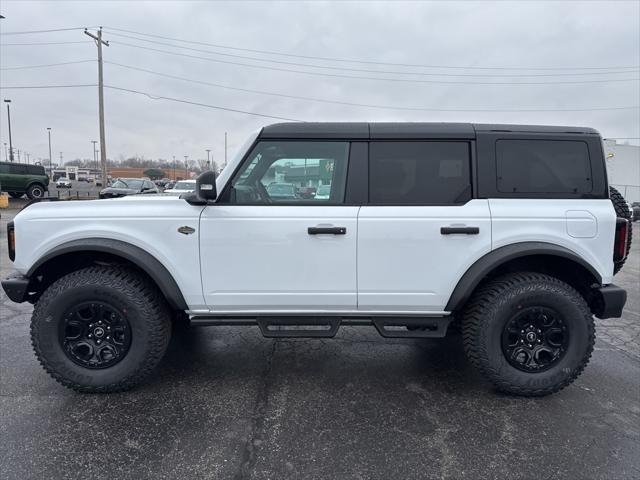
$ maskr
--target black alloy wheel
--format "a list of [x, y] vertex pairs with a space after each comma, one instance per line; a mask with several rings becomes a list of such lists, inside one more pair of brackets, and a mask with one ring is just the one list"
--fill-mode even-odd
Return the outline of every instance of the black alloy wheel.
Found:
[[67, 357], [75, 363], [83, 367], [91, 369], [101, 369], [113, 366], [125, 357], [131, 344], [131, 329], [125, 313], [104, 302], [96, 301], [82, 303], [71, 308], [64, 314], [64, 321], [60, 323], [60, 342]]
[[542, 372], [552, 367], [559, 362], [568, 347], [569, 339], [569, 332], [560, 314], [553, 309], [542, 307], [528, 307], [514, 314], [506, 323], [502, 334], [502, 351], [509, 364], [520, 370], [527, 372]]

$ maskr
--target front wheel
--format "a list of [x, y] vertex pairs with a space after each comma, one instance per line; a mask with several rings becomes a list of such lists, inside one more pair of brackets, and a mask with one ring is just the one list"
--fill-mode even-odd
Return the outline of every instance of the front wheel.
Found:
[[29, 199], [39, 199], [44, 197], [45, 191], [44, 187], [42, 185], [38, 184], [31, 184], [27, 189], [26, 193]]
[[42, 295], [35, 306], [31, 324], [32, 343], [37, 357], [44, 368], [52, 377], [65, 386], [80, 392], [109, 392], [124, 391], [138, 384], [152, 371], [162, 358], [167, 347], [171, 332], [171, 322], [166, 302], [156, 287], [136, 271], [123, 268], [95, 266], [72, 272], [53, 283]]
[[595, 331], [593, 318], [585, 301], [579, 293], [569, 285], [554, 277], [537, 273], [514, 273], [490, 281], [476, 291], [465, 310], [463, 324], [463, 338], [465, 351], [469, 360], [501, 391], [523, 396], [542, 396], [557, 392], [571, 383], [580, 375], [590, 359], [595, 341]]

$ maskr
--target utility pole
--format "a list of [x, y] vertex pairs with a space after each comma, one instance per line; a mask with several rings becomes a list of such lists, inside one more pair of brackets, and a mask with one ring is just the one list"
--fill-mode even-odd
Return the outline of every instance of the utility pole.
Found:
[[211, 167], [210, 158], [210, 154], [211, 150], [210, 149], [206, 149], [207, 155], [207, 167], [210, 171]]
[[49, 162], [50, 178], [53, 179], [52, 155], [51, 150], [51, 127], [47, 127], [48, 135], [49, 156]]
[[4, 101], [7, 105], [8, 124], [9, 140], [9, 161], [12, 162], [14, 161], [13, 149], [12, 144], [11, 126], [10, 115], [10, 106], [11, 100], [9, 99], [4, 99]]
[[226, 169], [227, 163], [227, 132], [225, 132], [224, 141], [224, 166]]
[[101, 162], [102, 180], [106, 186], [107, 178], [107, 166], [105, 133], [104, 114], [104, 97], [103, 90], [104, 86], [103, 79], [103, 68], [102, 45], [110, 46], [108, 42], [102, 40], [102, 27], [100, 27], [95, 36], [86, 29], [84, 31], [85, 34], [94, 39], [96, 43], [98, 51], [98, 71], [99, 105], [100, 142], [101, 146], [100, 150]]

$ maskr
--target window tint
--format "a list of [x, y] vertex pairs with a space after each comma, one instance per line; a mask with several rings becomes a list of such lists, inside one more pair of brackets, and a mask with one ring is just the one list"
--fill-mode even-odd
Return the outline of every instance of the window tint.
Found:
[[27, 171], [32, 175], [45, 175], [45, 170], [43, 166], [33, 165], [28, 165], [27, 167]]
[[232, 182], [232, 203], [241, 204], [318, 203], [341, 203], [344, 199], [346, 173], [349, 150], [349, 142], [299, 141], [265, 141], [258, 144], [251, 153]]
[[590, 162], [587, 143], [579, 141], [527, 140], [497, 140], [496, 146], [497, 188], [499, 192], [510, 193], [589, 193], [593, 190]]
[[417, 205], [440, 204], [457, 204], [467, 202], [471, 197], [470, 164], [469, 144], [465, 142], [374, 142], [370, 143], [369, 198], [372, 204], [413, 204]]

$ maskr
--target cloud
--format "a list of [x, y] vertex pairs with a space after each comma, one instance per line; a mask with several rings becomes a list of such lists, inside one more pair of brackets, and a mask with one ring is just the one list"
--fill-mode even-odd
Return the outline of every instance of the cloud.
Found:
[[[457, 112], [390, 110], [315, 102], [230, 90], [153, 75], [106, 63], [105, 84], [211, 105], [303, 120], [456, 121], [584, 125], [595, 127], [608, 137], [640, 137], [640, 110], [576, 112], [484, 112], [463, 110], [558, 109], [640, 105], [639, 82], [534, 85], [486, 85], [391, 82], [312, 75], [232, 65], [129, 47], [125, 43], [229, 61], [296, 70], [312, 70], [305, 67], [208, 54], [118, 36], [115, 28], [206, 43], [311, 56], [367, 60], [378, 62], [475, 67], [529, 67], [544, 68], [637, 66], [640, 62], [639, 4], [635, 2], [374, 2], [229, 2], [3, 2], [2, 32], [81, 26], [105, 25], [105, 38], [113, 43], [104, 52], [105, 60], [180, 77], [241, 88], [352, 103], [461, 110]], [[224, 131], [229, 132], [230, 155], [251, 131], [276, 120], [161, 100], [122, 91], [105, 90], [108, 157], [139, 155], [148, 158], [206, 158], [205, 148], [212, 148], [215, 160], [223, 159]], [[97, 89], [89, 87], [49, 90], [2, 90], [1, 96], [12, 99], [13, 145], [39, 159], [48, 157], [46, 127], [52, 127], [54, 157], [62, 150], [65, 159], [92, 158], [92, 140], [98, 140]], [[81, 44], [25, 46], [0, 46], [0, 67], [57, 63], [96, 58], [96, 48], [80, 30], [27, 35], [1, 35], [0, 43], [88, 41]], [[0, 86], [96, 83], [97, 64], [82, 63], [48, 68], [1, 71]], [[335, 62], [261, 54], [194, 44], [182, 44], [191, 48], [287, 62], [371, 70], [474, 74], [555, 74], [563, 70], [524, 71], [432, 69]], [[436, 77], [441, 80], [535, 82], [639, 77], [638, 70], [628, 75], [609, 75], [529, 77]], [[331, 74], [427, 80], [435, 77], [316, 69]], [[6, 114], [0, 115], [0, 141], [7, 142]]]

